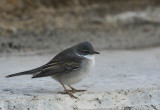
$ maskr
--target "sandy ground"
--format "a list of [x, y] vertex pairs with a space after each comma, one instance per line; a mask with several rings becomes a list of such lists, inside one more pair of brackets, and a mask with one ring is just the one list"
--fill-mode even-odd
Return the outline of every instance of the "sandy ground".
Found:
[[18, 109], [26, 109], [27, 107], [34, 110], [40, 110], [44, 108], [49, 109], [56, 109], [62, 110], [65, 108], [70, 110], [71, 108], [84, 109], [98, 109], [102, 108], [107, 110], [110, 108], [117, 110], [124, 108], [128, 108], [128, 106], [132, 106], [134, 108], [144, 110], [152, 110], [154, 106], [158, 109], [160, 106], [158, 106], [160, 101], [159, 97], [160, 67], [160, 48], [149, 48], [151, 49], [139, 50], [130, 50], [104, 51], [100, 51], [101, 54], [96, 56], [96, 67], [94, 68], [89, 76], [79, 83], [73, 86], [79, 89], [87, 89], [87, 92], [74, 94], [80, 98], [78, 100], [72, 99], [67, 95], [57, 93], [60, 91], [64, 91], [60, 84], [49, 77], [35, 79], [31, 79], [31, 76], [23, 76], [6, 79], [5, 77], [6, 75], [34, 68], [43, 64], [49, 61], [55, 54], [38, 55], [22, 56], [6, 56], [0, 57], [0, 71], [1, 75], [0, 80], [0, 96], [1, 102], [0, 106], [2, 110], [15, 108]]
[[[160, 81], [159, 71], [160, 71], [159, 67], [160, 65], [160, 48], [152, 48], [152, 49], [128, 51], [101, 51], [101, 54], [96, 56], [96, 66], [89, 76], [80, 83], [76, 85], [76, 86], [80, 88], [81, 87], [89, 90], [90, 91], [94, 90], [94, 91], [99, 91], [121, 89], [136, 88], [151, 87], [155, 87], [159, 86], [158, 82]], [[11, 56], [5, 57], [5, 56], [0, 58], [0, 65], [1, 71], [0, 69], [1, 76], [0, 81], [1, 83], [0, 88], [3, 89], [12, 88], [14, 84], [15, 85], [22, 85], [20, 86], [15, 86], [13, 89], [23, 90], [29, 86], [33, 89], [43, 88], [44, 89], [49, 89], [53, 91], [55, 91], [62, 90], [61, 86], [56, 82], [50, 78], [49, 77], [36, 79], [30, 79], [31, 76], [23, 76], [6, 79], [4, 76], [10, 74], [34, 68], [40, 66], [45, 63], [49, 61], [54, 55], [48, 54], [50, 55], [22, 56]], [[91, 85], [93, 85], [93, 89], [92, 87]], [[97, 89], [95, 90], [95, 86]]]

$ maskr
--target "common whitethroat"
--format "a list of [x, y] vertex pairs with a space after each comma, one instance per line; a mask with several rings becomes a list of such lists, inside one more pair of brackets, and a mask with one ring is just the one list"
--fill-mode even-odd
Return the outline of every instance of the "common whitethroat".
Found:
[[[90, 70], [94, 67], [95, 63], [95, 54], [99, 54], [99, 52], [96, 52], [90, 42], [84, 42], [80, 43], [64, 50], [58, 54], [50, 61], [44, 65], [41, 66], [37, 68], [31, 70], [13, 74], [6, 76], [7, 78], [22, 75], [27, 75], [31, 74], [34, 76], [31, 78], [37, 78], [50, 76], [51, 77], [57, 81], [62, 85], [64, 89], [67, 94], [74, 98], [78, 98], [71, 93], [78, 92], [82, 92], [86, 90], [78, 90], [72, 87], [71, 85], [77, 83], [83, 79], [88, 75]], [[71, 89], [72, 90], [67, 90], [65, 86], [66, 85], [68, 85]]]

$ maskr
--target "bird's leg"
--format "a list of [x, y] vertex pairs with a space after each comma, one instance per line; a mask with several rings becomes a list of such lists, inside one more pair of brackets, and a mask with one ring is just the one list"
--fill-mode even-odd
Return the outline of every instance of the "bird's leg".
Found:
[[65, 91], [70, 97], [78, 99], [77, 98], [77, 97], [73, 95], [73, 94], [68, 91], [62, 82], [59, 83], [63, 86], [63, 87]]
[[67, 90], [73, 93], [76, 92], [83, 92], [87, 90], [78, 90], [69, 85], [68, 86], [73, 90]]

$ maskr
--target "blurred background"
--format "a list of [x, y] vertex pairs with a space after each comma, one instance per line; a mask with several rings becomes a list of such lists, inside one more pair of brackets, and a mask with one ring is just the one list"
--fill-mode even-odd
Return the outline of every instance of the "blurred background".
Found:
[[90, 41], [96, 48], [101, 50], [106, 49], [131, 49], [144, 48], [156, 46], [160, 45], [160, 0], [0, 0], [0, 52], [3, 53], [35, 52], [58, 52], [64, 49], [82, 41]]

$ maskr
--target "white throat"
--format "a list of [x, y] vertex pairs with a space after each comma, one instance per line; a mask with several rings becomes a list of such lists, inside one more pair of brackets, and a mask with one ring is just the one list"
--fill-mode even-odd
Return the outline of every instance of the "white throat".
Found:
[[[83, 57], [87, 60], [88, 64], [88, 68], [89, 70], [93, 68], [95, 64], [95, 55], [84, 55], [81, 57]], [[85, 66], [86, 66], [86, 65], [85, 64]]]
[[83, 57], [89, 60], [94, 61], [95, 59], [95, 55], [84, 55]]

